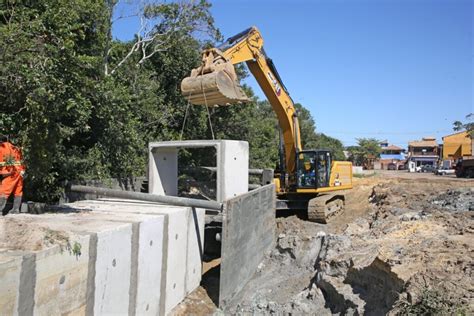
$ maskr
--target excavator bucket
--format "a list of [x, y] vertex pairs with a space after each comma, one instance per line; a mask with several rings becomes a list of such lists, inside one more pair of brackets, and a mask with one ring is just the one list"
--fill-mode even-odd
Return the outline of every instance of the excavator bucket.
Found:
[[191, 71], [191, 76], [182, 80], [181, 85], [181, 91], [183, 96], [192, 104], [199, 105], [203, 105], [211, 107], [222, 105], [228, 105], [237, 103], [248, 102], [249, 100], [239, 84], [235, 69], [232, 63], [226, 59], [219, 50], [215, 49], [206, 50], [203, 54], [203, 62], [201, 66]]

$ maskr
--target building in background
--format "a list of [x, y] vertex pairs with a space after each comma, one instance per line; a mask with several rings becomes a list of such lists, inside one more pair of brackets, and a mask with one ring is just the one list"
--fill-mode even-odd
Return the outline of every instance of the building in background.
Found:
[[391, 170], [397, 170], [403, 167], [399, 166], [404, 166], [406, 161], [405, 153], [405, 149], [394, 145], [390, 145], [386, 140], [381, 142], [380, 141], [381, 150], [380, 157], [378, 161], [374, 165], [374, 169]]
[[425, 137], [421, 139], [423, 140], [409, 142], [408, 147], [408, 155], [407, 160], [415, 163], [415, 166], [430, 165], [437, 166], [439, 158], [439, 150], [437, 142], [435, 137]]
[[474, 155], [474, 142], [466, 130], [462, 132], [455, 133], [442, 137], [443, 141], [442, 160], [447, 161], [455, 162], [457, 159]]

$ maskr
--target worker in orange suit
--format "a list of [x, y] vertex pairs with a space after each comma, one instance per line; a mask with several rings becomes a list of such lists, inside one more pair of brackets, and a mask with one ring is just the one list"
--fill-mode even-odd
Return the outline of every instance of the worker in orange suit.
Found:
[[8, 137], [4, 135], [0, 135], [0, 175], [1, 179], [0, 194], [0, 212], [4, 210], [7, 201], [10, 195], [14, 195], [13, 207], [9, 213], [14, 214], [19, 213], [20, 209], [23, 192], [23, 178], [25, 174], [25, 168], [22, 161], [22, 155], [20, 149], [8, 141]]

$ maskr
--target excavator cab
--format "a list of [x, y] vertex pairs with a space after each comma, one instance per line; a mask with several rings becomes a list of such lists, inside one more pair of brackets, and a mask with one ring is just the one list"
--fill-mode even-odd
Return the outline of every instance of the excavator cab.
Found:
[[326, 150], [307, 150], [298, 152], [297, 167], [297, 188], [307, 189], [314, 188], [321, 188], [328, 187], [329, 185], [330, 174], [332, 157], [330, 151]]

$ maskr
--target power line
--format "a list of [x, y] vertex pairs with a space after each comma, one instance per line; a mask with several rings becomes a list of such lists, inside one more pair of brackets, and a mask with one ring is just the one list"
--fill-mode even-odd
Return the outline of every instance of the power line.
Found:
[[455, 133], [451, 130], [440, 130], [436, 131], [429, 131], [407, 132], [364, 132], [334, 131], [319, 131], [319, 132], [327, 134], [334, 134], [353, 135], [359, 135], [363, 134], [370, 135], [413, 135], [426, 134], [447, 133]]

